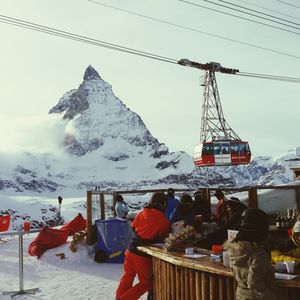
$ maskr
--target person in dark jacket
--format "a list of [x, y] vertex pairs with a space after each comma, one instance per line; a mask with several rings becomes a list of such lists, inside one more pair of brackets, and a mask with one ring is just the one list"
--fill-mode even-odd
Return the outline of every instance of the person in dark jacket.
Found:
[[180, 202], [172, 214], [171, 213], [170, 219], [171, 223], [174, 223], [180, 221], [184, 221], [185, 226], [186, 225], [194, 225], [195, 220], [195, 216], [198, 214], [194, 208], [194, 203], [192, 197], [188, 194], [183, 194], [180, 199]]
[[241, 202], [240, 201], [239, 199], [235, 197], [231, 197], [231, 198], [227, 200], [226, 205], [227, 203], [228, 219], [228, 220], [226, 224], [226, 229], [233, 230], [237, 230], [237, 232], [240, 228], [241, 222], [241, 218], [242, 214], [247, 208], [247, 206]]
[[203, 219], [203, 221], [208, 222], [210, 222], [211, 216], [211, 212], [210, 205], [203, 199], [201, 190], [197, 190], [193, 193], [194, 199], [194, 209], [197, 215], [202, 215]]
[[170, 220], [170, 217], [171, 215], [178, 205], [179, 204], [179, 200], [175, 198], [175, 190], [173, 188], [169, 188], [167, 191], [167, 198], [165, 212], [164, 212], [166, 217]]
[[[147, 245], [154, 243], [161, 242], [167, 237], [171, 229], [169, 220], [165, 217], [164, 212], [166, 197], [163, 193], [158, 193], [153, 194], [149, 203], [134, 219], [132, 223], [134, 234], [130, 245], [128, 249], [125, 253], [124, 272], [116, 292], [116, 299], [129, 300], [135, 300], [139, 298], [148, 291], [151, 296], [153, 288], [152, 277], [152, 257], [140, 251], [137, 248], [138, 246]], [[139, 282], [133, 286], [133, 282], [137, 274]]]
[[276, 295], [277, 288], [274, 275], [274, 271], [271, 265], [270, 259], [270, 255], [267, 244], [269, 227], [267, 215], [262, 210], [251, 208], [252, 209], [247, 209], [243, 212], [241, 222], [241, 227], [233, 243], [225, 243], [230, 259], [232, 271], [237, 282], [236, 299], [239, 300], [251, 299], [272, 300], [278, 300], [277, 293]]

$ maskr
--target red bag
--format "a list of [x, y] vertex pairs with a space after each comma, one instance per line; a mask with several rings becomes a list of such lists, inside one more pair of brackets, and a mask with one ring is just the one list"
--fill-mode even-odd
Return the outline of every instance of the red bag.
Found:
[[73, 235], [77, 232], [85, 229], [86, 227], [86, 221], [83, 217], [81, 213], [79, 213], [74, 219], [61, 227], [61, 230], [68, 232], [68, 235]]
[[37, 256], [39, 259], [43, 253], [48, 249], [54, 248], [61, 245], [65, 243], [68, 237], [68, 232], [64, 231], [60, 229], [47, 228], [45, 227], [40, 231], [38, 235], [30, 244], [28, 249], [28, 253], [32, 256]]

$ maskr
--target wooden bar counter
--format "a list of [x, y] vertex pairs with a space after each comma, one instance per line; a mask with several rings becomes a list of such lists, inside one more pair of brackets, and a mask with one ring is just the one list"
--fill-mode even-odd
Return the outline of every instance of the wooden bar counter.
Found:
[[[154, 299], [157, 300], [224, 300], [231, 300], [235, 299], [235, 292], [237, 285], [232, 273], [230, 269], [217, 262], [212, 262], [209, 256], [202, 257], [197, 259], [184, 257], [184, 253], [174, 252], [167, 252], [160, 248], [148, 246], [138, 247], [139, 250], [152, 256], [153, 260], [153, 269]], [[300, 276], [292, 280], [276, 280], [279, 287], [279, 300], [300, 300]]]

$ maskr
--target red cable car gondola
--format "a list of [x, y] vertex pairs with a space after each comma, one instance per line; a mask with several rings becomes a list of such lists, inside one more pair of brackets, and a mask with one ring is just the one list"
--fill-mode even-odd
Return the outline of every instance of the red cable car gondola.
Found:
[[190, 61], [186, 59], [181, 59], [179, 64], [205, 70], [204, 83], [201, 85], [204, 86], [201, 123], [200, 144], [195, 146], [194, 151], [194, 164], [199, 167], [204, 166], [223, 166], [245, 164], [250, 163], [251, 158], [251, 154], [248, 142], [242, 141], [234, 131], [228, 124], [225, 119], [223, 113], [215, 76], [215, 71], [230, 74], [235, 74], [240, 71], [236, 69], [223, 68], [219, 63], [213, 62], [202, 64]]
[[197, 166], [221, 166], [228, 165], [249, 164], [251, 159], [251, 152], [249, 147], [248, 142], [238, 141], [240, 140], [229, 141], [219, 141], [209, 142], [205, 142], [201, 144], [195, 146], [194, 151], [194, 164]]

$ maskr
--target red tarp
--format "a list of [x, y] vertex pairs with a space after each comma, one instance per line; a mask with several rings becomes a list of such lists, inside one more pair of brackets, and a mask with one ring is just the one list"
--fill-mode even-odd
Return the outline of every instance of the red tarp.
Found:
[[4, 216], [0, 216], [0, 232], [5, 231], [7, 231], [9, 227], [10, 223], [10, 215], [2, 215]]
[[66, 224], [64, 224], [60, 229], [68, 232], [68, 235], [73, 235], [77, 232], [85, 229], [86, 227], [86, 221], [80, 213], [74, 219]]
[[47, 228], [47, 227], [43, 228], [41, 232], [39, 232], [38, 236], [31, 242], [28, 249], [28, 253], [32, 256], [37, 256], [38, 258], [48, 249], [56, 247], [65, 243], [68, 237], [68, 235], [72, 235], [77, 232], [86, 228], [86, 221], [80, 213], [73, 220], [62, 226], [62, 228], [60, 229]]

